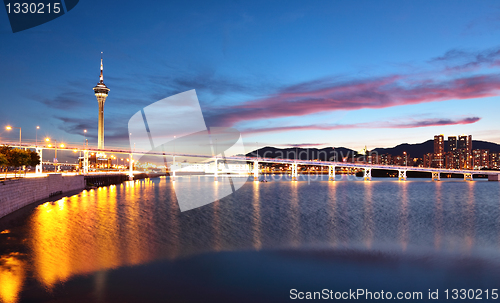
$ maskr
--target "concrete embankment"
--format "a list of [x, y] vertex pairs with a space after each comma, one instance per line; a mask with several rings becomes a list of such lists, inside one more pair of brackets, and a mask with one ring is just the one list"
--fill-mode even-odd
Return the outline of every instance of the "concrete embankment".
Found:
[[[128, 180], [128, 175], [123, 173], [117, 173], [115, 174], [105, 174], [64, 176], [60, 174], [50, 174], [45, 177], [15, 179], [0, 181], [0, 218], [1, 218], [32, 203], [39, 202], [48, 198], [85, 189], [88, 186], [108, 186], [114, 184], [119, 184]], [[134, 180], [161, 176], [166, 174], [152, 173], [138, 173], [134, 175]]]
[[83, 175], [68, 176], [64, 176], [60, 174], [50, 174], [46, 177], [32, 178], [25, 178], [12, 180], [8, 180], [0, 182], [0, 218], [30, 204], [49, 197], [72, 191], [84, 189], [86, 184]]

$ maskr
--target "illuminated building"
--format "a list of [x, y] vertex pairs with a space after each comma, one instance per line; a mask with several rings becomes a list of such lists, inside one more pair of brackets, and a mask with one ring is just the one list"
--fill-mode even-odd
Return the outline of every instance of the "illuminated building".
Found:
[[381, 161], [377, 164], [387, 165], [391, 165], [392, 163], [392, 155], [390, 154], [382, 154], [381, 156], [380, 154], [379, 161]]
[[472, 151], [473, 159], [473, 168], [475, 169], [488, 168], [490, 167], [490, 157], [489, 150], [480, 149], [476, 149]]
[[460, 137], [459, 135], [458, 145], [458, 149], [466, 150], [470, 153], [472, 150], [472, 136], [470, 135], [461, 135]]
[[423, 167], [430, 167], [432, 166], [433, 154], [434, 153], [428, 153], [424, 155], [423, 160]]
[[470, 135], [462, 135], [458, 137], [458, 142], [457, 146], [458, 150], [459, 168], [468, 169], [472, 169], [472, 136]]
[[445, 155], [445, 167], [448, 169], [456, 169], [460, 168], [459, 165], [459, 161], [458, 146], [457, 137], [455, 136], [448, 136], [448, 149], [446, 154]]
[[456, 152], [457, 148], [457, 137], [455, 136], [448, 136], [448, 152]]
[[490, 153], [490, 168], [493, 169], [500, 169], [500, 153], [494, 152], [496, 153]]
[[456, 151], [456, 150], [454, 151], [449, 151], [445, 153], [445, 167], [448, 169], [457, 169], [458, 167], [458, 155]]
[[98, 132], [98, 149], [104, 149], [104, 115], [103, 117], [104, 104], [108, 95], [110, 89], [104, 84], [103, 79], [103, 67], [102, 52], [101, 55], [100, 79], [99, 83], [93, 88], [98, 102], [99, 107]]
[[435, 167], [440, 168], [444, 166], [444, 136], [442, 135], [438, 135], [434, 136], [434, 153], [432, 161], [432, 167]]

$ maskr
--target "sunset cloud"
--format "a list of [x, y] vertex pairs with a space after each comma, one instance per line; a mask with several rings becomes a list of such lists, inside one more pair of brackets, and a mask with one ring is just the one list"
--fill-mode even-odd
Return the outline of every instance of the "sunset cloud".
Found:
[[370, 109], [377, 109], [405, 105], [460, 99], [466, 99], [496, 96], [500, 93], [500, 75], [481, 75], [448, 80], [433, 80], [429, 79], [419, 80], [412, 79], [408, 76], [397, 75], [387, 77], [345, 82], [340, 83], [334, 80], [319, 80], [288, 87], [276, 94], [267, 98], [249, 101], [241, 104], [223, 108], [209, 110], [207, 117], [207, 124], [214, 126], [232, 126], [244, 121], [270, 119], [297, 116], [302, 116], [331, 111]]
[[420, 127], [443, 126], [456, 125], [471, 124], [479, 121], [480, 117], [466, 117], [468, 118], [456, 119], [428, 119], [414, 120], [406, 123], [396, 122], [376, 122], [364, 123], [348, 124], [320, 125], [285, 126], [281, 127], [257, 128], [251, 128], [242, 130], [242, 133], [252, 134], [253, 133], [276, 132], [290, 131], [311, 130], [335, 130], [348, 129], [371, 128], [416, 128]]

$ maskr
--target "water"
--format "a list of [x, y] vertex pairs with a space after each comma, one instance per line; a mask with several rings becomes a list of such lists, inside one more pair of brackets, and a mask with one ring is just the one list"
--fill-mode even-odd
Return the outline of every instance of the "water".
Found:
[[[5, 302], [144, 302], [149, 301], [166, 302], [274, 302], [290, 300], [290, 289], [306, 292], [329, 290], [342, 292], [360, 288], [374, 291], [423, 292], [423, 302], [427, 301], [428, 289], [439, 290], [439, 302], [444, 301], [446, 289], [480, 288], [491, 293], [500, 277], [500, 182], [448, 180], [435, 182], [425, 179], [411, 179], [403, 183], [393, 179], [375, 179], [370, 182], [356, 181], [272, 181], [268, 183], [248, 182], [233, 195], [199, 208], [181, 213], [177, 205], [173, 183], [164, 178], [144, 180], [91, 190], [23, 210], [0, 220], [0, 301]], [[194, 188], [217, 188], [218, 184], [208, 177], [190, 176]]]

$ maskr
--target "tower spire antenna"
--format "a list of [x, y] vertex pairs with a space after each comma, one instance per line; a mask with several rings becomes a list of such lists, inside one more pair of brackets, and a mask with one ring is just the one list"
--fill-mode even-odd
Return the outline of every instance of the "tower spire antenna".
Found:
[[103, 83], [103, 52], [101, 52], [101, 60], [100, 75], [100, 83]]

